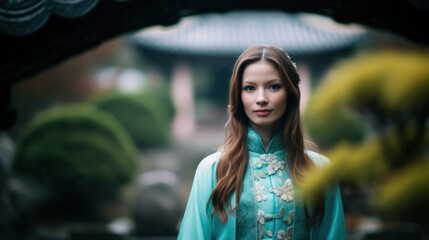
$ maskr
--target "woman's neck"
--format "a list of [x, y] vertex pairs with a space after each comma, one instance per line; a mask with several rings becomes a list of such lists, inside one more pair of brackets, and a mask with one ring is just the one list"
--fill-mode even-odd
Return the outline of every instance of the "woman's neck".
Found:
[[269, 146], [271, 140], [274, 134], [275, 127], [260, 127], [253, 124], [251, 124], [251, 127], [257, 132], [261, 139], [264, 149], [267, 150]]

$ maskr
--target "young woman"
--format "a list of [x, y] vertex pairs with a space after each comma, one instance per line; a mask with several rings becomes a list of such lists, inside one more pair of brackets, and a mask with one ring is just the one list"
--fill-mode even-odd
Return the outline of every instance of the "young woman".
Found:
[[313, 166], [321, 167], [329, 162], [325, 157], [305, 148], [299, 110], [300, 94], [298, 85], [300, 80], [294, 64], [286, 53], [278, 47], [261, 45], [249, 48], [240, 55], [234, 67], [230, 83], [229, 102], [229, 119], [226, 125], [227, 137], [221, 150], [203, 159], [197, 168], [178, 238], [187, 240], [206, 239], [345, 239], [345, 227], [341, 196], [338, 185], [327, 187], [319, 201], [310, 204], [301, 197], [297, 186], [308, 169]]

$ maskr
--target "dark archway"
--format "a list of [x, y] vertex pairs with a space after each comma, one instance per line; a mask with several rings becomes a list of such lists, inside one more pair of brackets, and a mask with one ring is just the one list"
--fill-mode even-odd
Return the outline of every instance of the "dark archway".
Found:
[[380, 1], [356, 0], [343, 2], [339, 0], [321, 1], [316, 0], [306, 1], [283, 1], [269, 0], [261, 2], [256, 0], [214, 1], [198, 1], [184, 0], [180, 1], [154, 0], [143, 1], [131, 0], [108, 0], [104, 1], [86, 0], [78, 4], [92, 4], [88, 11], [78, 16], [73, 16], [73, 11], [66, 12], [63, 16], [49, 12], [45, 22], [41, 23], [37, 29], [30, 33], [15, 31], [13, 24], [17, 19], [27, 17], [11, 5], [17, 4], [26, 9], [30, 9], [28, 5], [36, 5], [40, 8], [51, 9], [50, 1], [30, 1], [11, 3], [7, 1], [0, 1], [0, 110], [2, 118], [0, 128], [8, 128], [14, 122], [15, 114], [8, 109], [11, 85], [24, 80], [72, 57], [97, 46], [109, 39], [153, 25], [170, 25], [175, 23], [185, 16], [214, 12], [221, 13], [236, 10], [279, 10], [292, 13], [297, 12], [308, 12], [328, 16], [341, 23], [359, 23], [373, 28], [386, 30], [405, 37], [417, 43], [425, 45], [429, 44], [429, 34], [426, 30], [425, 23], [429, 22], [429, 2], [425, 0]]
[[[274, 9], [289, 12], [308, 12], [328, 16], [341, 23], [358, 23], [372, 27], [387, 30], [423, 44], [429, 44], [429, 34], [426, 30], [425, 23], [429, 22], [429, 1], [415, 1], [411, 0], [393, 1], [381, 1], [358, 0], [344, 2], [339, 0], [321, 1], [314, 0], [308, 1], [284, 1], [268, 0], [263, 2], [238, 0], [232, 1], [195, 1], [187, 0], [177, 1], [157, 0], [139, 1], [135, 0], [121, 1], [107, 0], [109, 1], [100, 1], [89, 11], [80, 17], [67, 18], [52, 14], [44, 25], [34, 32], [23, 36], [13, 36], [5, 32], [0, 32], [0, 86], [13, 84], [71, 57], [92, 48], [113, 37], [153, 25], [170, 25], [176, 23], [181, 17], [198, 14], [213, 12], [224, 12], [241, 9], [246, 10], [259, 10]], [[8, 12], [0, 11], [0, 25], [5, 23], [2, 19], [9, 17]], [[1, 1], [0, 9], [7, 10], [7, 1]]]

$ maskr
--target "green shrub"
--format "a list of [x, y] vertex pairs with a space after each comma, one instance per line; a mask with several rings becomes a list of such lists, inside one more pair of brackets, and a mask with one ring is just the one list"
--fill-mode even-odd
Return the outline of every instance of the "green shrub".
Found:
[[149, 107], [154, 105], [154, 107], [160, 105], [160, 108], [153, 108], [152, 110], [170, 123], [172, 122], [175, 115], [175, 108], [172, 101], [170, 92], [168, 88], [157, 88], [155, 89], [147, 90], [141, 93], [136, 95], [136, 97], [146, 105]]
[[355, 143], [362, 141], [364, 138], [367, 130], [364, 122], [359, 114], [345, 107], [343, 107], [336, 109], [331, 109], [331, 112], [327, 113], [320, 113], [312, 107], [313, 103], [311, 101], [305, 113], [303, 118], [306, 130], [312, 139], [316, 141], [319, 146], [323, 149], [330, 148], [343, 141]]
[[[53, 186], [53, 191], [57, 194], [56, 205], [62, 205], [66, 202], [78, 206], [89, 211], [102, 201], [116, 198], [119, 189], [132, 180], [137, 164], [137, 153], [134, 145], [130, 137], [118, 122], [108, 114], [90, 105], [71, 105], [69, 106], [57, 107], [40, 113], [29, 123], [19, 140], [13, 162], [13, 167], [16, 172], [31, 176], [49, 186]], [[91, 213], [85, 213], [87, 218]], [[55, 207], [52, 211], [58, 211]]]
[[99, 108], [111, 114], [119, 121], [134, 140], [137, 146], [141, 148], [145, 148], [164, 145], [168, 143], [170, 135], [170, 127], [172, 118], [174, 114], [172, 111], [172, 105], [167, 104], [169, 100], [161, 94], [152, 93], [146, 94], [137, 94], [109, 93], [94, 100], [95, 105]]

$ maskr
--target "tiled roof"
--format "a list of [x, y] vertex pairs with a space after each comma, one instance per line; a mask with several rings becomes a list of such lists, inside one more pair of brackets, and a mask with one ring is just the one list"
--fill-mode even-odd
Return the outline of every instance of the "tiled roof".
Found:
[[254, 44], [273, 44], [281, 47], [290, 53], [297, 54], [322, 53], [338, 50], [352, 46], [366, 36], [366, 32], [362, 27], [340, 25], [326, 18], [308, 14], [289, 14], [277, 11], [269, 12], [246, 12], [233, 12], [222, 14], [209, 14], [184, 18], [177, 26], [163, 28], [159, 26], [146, 29], [133, 36], [133, 40], [141, 47], [161, 50], [162, 51], [182, 54], [225, 55], [236, 54]]

